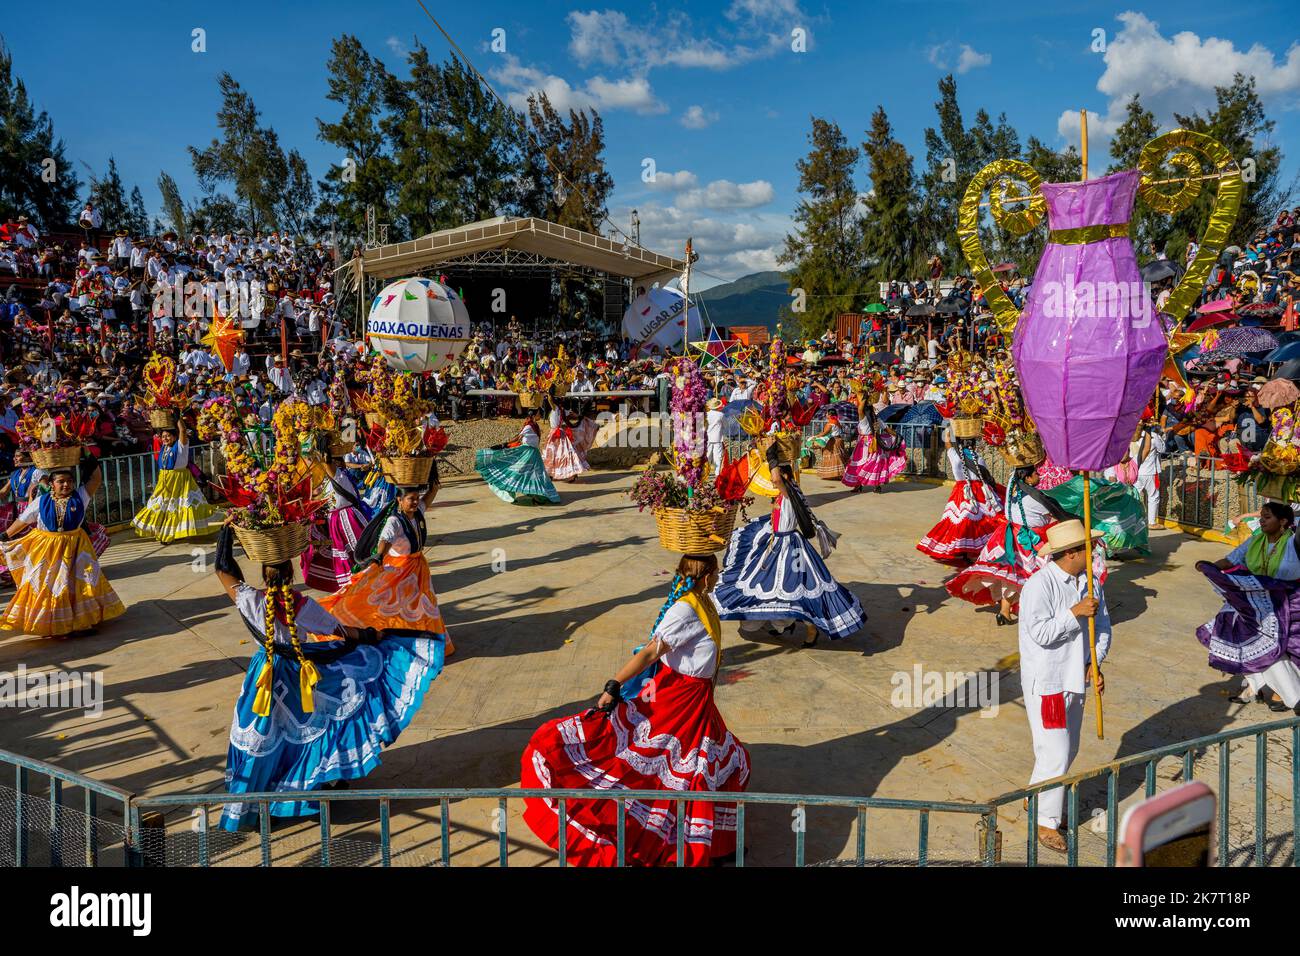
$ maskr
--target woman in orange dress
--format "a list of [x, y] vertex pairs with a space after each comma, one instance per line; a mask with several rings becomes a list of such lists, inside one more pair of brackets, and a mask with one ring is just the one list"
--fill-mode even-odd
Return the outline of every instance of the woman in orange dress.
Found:
[[321, 600], [320, 604], [346, 626], [355, 627], [414, 629], [444, 636], [447, 656], [455, 650], [446, 630], [431, 581], [428, 562], [423, 552], [428, 537], [424, 511], [437, 493], [437, 484], [427, 488], [409, 487], [400, 489], [397, 498], [373, 520], [359, 539], [357, 549], [358, 562], [350, 582], [345, 588]]

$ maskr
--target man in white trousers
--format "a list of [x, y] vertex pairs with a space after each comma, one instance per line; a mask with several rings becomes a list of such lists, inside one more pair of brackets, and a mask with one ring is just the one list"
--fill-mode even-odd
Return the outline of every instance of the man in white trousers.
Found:
[[[1094, 597], [1088, 598], [1085, 572], [1091, 553], [1080, 520], [1067, 520], [1049, 528], [1040, 552], [1051, 561], [1030, 577], [1020, 595], [1019, 644], [1023, 694], [1036, 758], [1029, 785], [1066, 774], [1077, 754], [1080, 743], [1090, 659], [1087, 618], [1095, 617], [1098, 661], [1105, 660], [1111, 640], [1110, 621], [1099, 582], [1094, 581]], [[1064, 853], [1067, 845], [1062, 831], [1064, 792], [1060, 787], [1039, 794], [1037, 827], [1040, 844]], [[1098, 669], [1098, 687], [1105, 689]]]
[[1147, 521], [1149, 529], [1161, 528], [1158, 519], [1160, 500], [1159, 475], [1160, 465], [1160, 457], [1166, 450], [1164, 435], [1151, 424], [1144, 424], [1138, 433], [1136, 459], [1138, 463], [1138, 473], [1135, 487], [1139, 493], [1146, 495]]
[[707, 455], [709, 463], [715, 476], [721, 469], [723, 462], [723, 448], [724, 444], [723, 431], [724, 414], [722, 401], [717, 398], [712, 398], [707, 402], [706, 425]]

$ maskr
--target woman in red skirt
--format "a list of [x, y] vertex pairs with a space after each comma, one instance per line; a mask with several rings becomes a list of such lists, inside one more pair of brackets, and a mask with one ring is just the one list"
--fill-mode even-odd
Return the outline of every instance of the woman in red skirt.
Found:
[[955, 447], [951, 441], [946, 442], [949, 465], [955, 484], [940, 520], [917, 544], [917, 549], [940, 563], [962, 567], [975, 561], [994, 532], [998, 529], [1003, 489], [997, 486], [988, 470], [975, 451], [975, 439], [957, 438]]
[[[603, 791], [664, 790], [663, 800], [625, 801], [625, 863], [650, 866], [675, 864], [678, 826], [676, 800], [693, 791], [744, 791], [749, 777], [749, 755], [743, 744], [730, 733], [714, 703], [714, 687], [721, 651], [721, 624], [709, 594], [718, 580], [718, 565], [714, 555], [686, 556], [679, 563], [672, 593], [661, 611], [648, 643], [640, 648], [607, 685], [593, 710], [546, 723], [534, 734], [522, 757], [521, 786], [525, 788], [577, 788]], [[618, 805], [614, 799], [568, 799], [566, 807], [566, 851], [569, 864], [613, 867], [617, 862]], [[685, 798], [684, 864], [700, 866], [723, 861], [736, 852], [736, 809], [733, 803], [694, 801]], [[538, 837], [553, 848], [559, 848], [559, 806], [553, 798], [526, 798], [524, 820]]]

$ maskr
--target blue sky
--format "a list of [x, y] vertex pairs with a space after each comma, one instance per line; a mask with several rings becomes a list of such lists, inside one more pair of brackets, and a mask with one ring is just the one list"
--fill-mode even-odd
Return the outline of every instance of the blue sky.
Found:
[[[605, 121], [608, 166], [616, 182], [610, 217], [626, 230], [631, 208], [639, 210], [643, 244], [673, 254], [693, 234], [704, 271], [725, 279], [772, 267], [798, 194], [794, 161], [805, 152], [810, 114], [838, 121], [852, 143], [861, 143], [872, 110], [883, 103], [901, 141], [922, 161], [924, 128], [935, 122], [936, 81], [948, 71], [957, 72], [959, 99], [968, 123], [980, 106], [1056, 146], [1077, 140], [1077, 108], [1089, 110], [1094, 152], [1100, 151], [1128, 96], [1137, 91], [1167, 127], [1174, 113], [1210, 106], [1215, 83], [1227, 83], [1234, 69], [1256, 75], [1292, 178], [1300, 166], [1300, 53], [1294, 3], [1260, 0], [1249, 5], [1197, 2], [1121, 4], [1050, 3], [1003, 6], [935, 2], [878, 4], [799, 0], [721, 0], [717, 4], [499, 2], [426, 4], [501, 93], [518, 101], [532, 89], [545, 88], [556, 102], [598, 106]], [[285, 146], [299, 148], [319, 178], [328, 163], [342, 160], [316, 139], [315, 116], [335, 114], [327, 100], [324, 67], [332, 37], [350, 31], [397, 72], [416, 36], [438, 56], [448, 48], [415, 0], [190, 3], [139, 0], [125, 7], [86, 0], [64, 0], [57, 9], [7, 16], [0, 30], [36, 103], [50, 113], [84, 182], [83, 160], [101, 173], [112, 154], [127, 185], [140, 185], [151, 211], [158, 210], [157, 173], [166, 168], [189, 195], [195, 187], [185, 146], [206, 143], [215, 134], [216, 75], [227, 70], [246, 88]], [[193, 29], [206, 30], [206, 53], [191, 51]], [[647, 158], [660, 174], [652, 186], [641, 179]], [[505, 52], [490, 48], [495, 29], [504, 30]], [[1105, 52], [1091, 50], [1098, 30], [1104, 31]], [[796, 29], [805, 37], [805, 51], [793, 51]], [[82, 56], [90, 44], [99, 52], [93, 65]]]

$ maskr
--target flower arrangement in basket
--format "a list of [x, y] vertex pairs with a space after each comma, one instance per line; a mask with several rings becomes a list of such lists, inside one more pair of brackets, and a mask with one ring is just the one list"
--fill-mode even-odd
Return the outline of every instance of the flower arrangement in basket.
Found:
[[417, 393], [415, 377], [408, 373], [393, 373], [390, 380], [376, 381], [387, 377], [371, 374], [372, 389], [367, 398], [369, 408], [367, 442], [377, 459], [386, 478], [397, 487], [421, 486], [428, 481], [434, 457], [446, 447], [448, 436], [442, 428], [427, 424], [434, 404]]
[[21, 413], [15, 427], [19, 440], [20, 449], [27, 452], [35, 465], [48, 472], [60, 468], [75, 468], [80, 461], [84, 445], [91, 441], [95, 433], [96, 416], [78, 409], [75, 392], [64, 384], [44, 399], [28, 387], [22, 391], [19, 402]]
[[[802, 437], [801, 424], [798, 420], [806, 410], [790, 400], [785, 348], [782, 340], [776, 337], [769, 345], [769, 368], [760, 397], [767, 436], [760, 441], [760, 450], [766, 453], [770, 447], [776, 446], [779, 461], [793, 463], [798, 462], [802, 449]], [[771, 430], [774, 424], [777, 430]]]
[[187, 403], [188, 397], [184, 389], [177, 386], [175, 361], [169, 357], [154, 353], [145, 365], [143, 379], [145, 393], [143, 402], [147, 408], [151, 427], [157, 430], [168, 430], [176, 427], [179, 412]]
[[1271, 431], [1264, 448], [1253, 456], [1245, 452], [1222, 456], [1222, 465], [1233, 473], [1238, 483], [1253, 485], [1257, 494], [1264, 498], [1281, 501], [1300, 502], [1300, 452], [1300, 430], [1297, 431], [1294, 406], [1273, 409], [1270, 417]]
[[220, 441], [227, 471], [215, 483], [229, 503], [228, 520], [249, 558], [264, 564], [276, 564], [298, 557], [309, 545], [309, 522], [325, 502], [313, 499], [310, 467], [302, 452], [301, 432], [289, 431], [309, 422], [301, 411], [291, 407], [306, 403], [289, 402], [282, 405], [272, 426], [278, 438], [273, 456], [266, 462], [259, 462], [245, 443], [241, 418], [230, 397], [223, 396], [208, 400], [200, 412], [198, 425], [201, 438]]
[[725, 547], [735, 524], [738, 510], [748, 499], [724, 496], [719, 482], [710, 479], [705, 466], [707, 389], [698, 366], [688, 358], [675, 359], [673, 368], [674, 384], [670, 400], [672, 428], [672, 472], [660, 472], [648, 468], [639, 476], [629, 494], [640, 510], [650, 509], [655, 519], [661, 545], [669, 550], [689, 554], [711, 553]]

